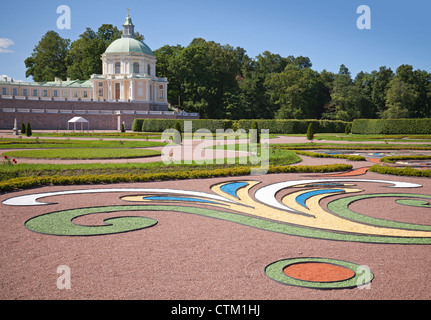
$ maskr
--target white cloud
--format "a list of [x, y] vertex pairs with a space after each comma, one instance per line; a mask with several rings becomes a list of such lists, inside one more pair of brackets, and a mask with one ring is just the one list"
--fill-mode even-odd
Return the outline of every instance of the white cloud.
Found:
[[[7, 81], [11, 81], [12, 78], [4, 74], [1, 74], [0, 77], [0, 81], [3, 81], [6, 76], [7, 80]], [[22, 80], [15, 80], [14, 78], [14, 82], [25, 82]]]
[[10, 39], [6, 38], [0, 38], [0, 53], [14, 53], [14, 51], [9, 49], [8, 48], [13, 45], [14, 45], [14, 41]]

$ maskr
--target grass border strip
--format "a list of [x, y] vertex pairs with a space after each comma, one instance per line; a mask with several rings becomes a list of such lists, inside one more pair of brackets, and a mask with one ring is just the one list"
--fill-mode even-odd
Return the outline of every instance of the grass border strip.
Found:
[[390, 167], [385, 165], [381, 165], [375, 164], [369, 168], [369, 171], [372, 172], [383, 174], [395, 175], [400, 176], [404, 176], [425, 177], [431, 177], [431, 170], [429, 169], [415, 169], [407, 166], [406, 168]]
[[[283, 284], [308, 288], [315, 289], [345, 289], [357, 287], [361, 285], [365, 285], [371, 282], [374, 277], [373, 273], [368, 269], [369, 275], [368, 273], [369, 278], [365, 279], [363, 272], [358, 272], [358, 270], [365, 271], [365, 267], [351, 262], [326, 258], [321, 258], [306, 257], [302, 258], [294, 258], [279, 260], [268, 265], [265, 269], [265, 274], [271, 279]], [[331, 264], [347, 268], [351, 270], [356, 274], [353, 277], [346, 280], [330, 282], [318, 282], [301, 280], [290, 277], [284, 273], [284, 269], [293, 264], [302, 263], [306, 263], [309, 262], [315, 262]]]
[[[229, 168], [209, 170], [179, 171], [142, 174], [128, 174], [98, 175], [56, 176], [27, 177], [29, 178], [14, 178], [0, 182], [0, 192], [5, 192], [26, 189], [38, 186], [61, 185], [73, 185], [96, 184], [142, 182], [156, 181], [177, 180], [194, 179], [250, 175], [252, 167], [238, 167], [236, 168]], [[331, 165], [305, 166], [298, 165], [292, 166], [270, 166], [267, 173], [317, 173], [348, 171], [352, 169], [352, 165], [342, 164], [333, 164]]]

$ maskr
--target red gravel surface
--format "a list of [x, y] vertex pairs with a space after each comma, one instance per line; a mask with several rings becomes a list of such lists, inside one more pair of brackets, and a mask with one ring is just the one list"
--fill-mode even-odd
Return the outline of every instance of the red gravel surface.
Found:
[[[118, 198], [129, 193], [77, 195], [57, 196], [43, 200], [55, 203], [46, 206], [18, 207], [0, 205], [0, 299], [78, 299], [205, 300], [209, 299], [260, 300], [324, 299], [335, 300], [365, 300], [376, 299], [427, 300], [431, 298], [431, 262], [430, 247], [426, 245], [401, 245], [360, 243], [324, 240], [293, 236], [266, 231], [230, 222], [190, 214], [174, 212], [145, 212], [145, 216], [158, 220], [158, 225], [144, 230], [106, 236], [78, 237], [43, 235], [29, 231], [23, 226], [26, 220], [40, 214], [66, 209], [126, 204]], [[316, 290], [284, 285], [269, 278], [264, 271], [265, 267], [272, 262], [295, 257], [319, 257], [342, 260], [368, 266], [375, 276], [369, 289]], [[92, 186], [66, 186], [46, 187], [0, 195], [0, 201], [14, 196], [51, 191], [113, 187], [170, 188], [210, 192], [208, 187], [215, 183], [251, 178], [247, 176], [226, 178]], [[353, 210], [372, 216], [414, 223], [431, 224], [430, 208], [408, 208], [390, 202], [369, 201], [356, 202]], [[431, 194], [431, 183], [429, 179], [386, 176], [373, 173], [367, 173], [360, 178], [401, 181], [411, 181], [424, 185], [419, 189], [403, 189], [398, 192]], [[314, 177], [314, 174], [271, 174], [252, 178], [261, 180], [263, 184]], [[56, 269], [62, 265], [69, 266], [71, 273], [71, 290], [59, 290], [56, 283], [60, 275]], [[110, 214], [91, 215], [76, 221], [82, 224], [99, 224], [109, 216], [131, 216], [131, 212]], [[369, 193], [389, 192], [379, 184], [359, 183]], [[143, 214], [135, 211], [132, 215]]]

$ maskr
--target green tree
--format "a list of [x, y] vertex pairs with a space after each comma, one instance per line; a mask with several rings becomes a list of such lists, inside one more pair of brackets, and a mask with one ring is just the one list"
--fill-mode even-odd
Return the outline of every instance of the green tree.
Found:
[[25, 59], [26, 73], [26, 77], [32, 76], [34, 81], [38, 82], [49, 81], [53, 81], [55, 77], [66, 78], [67, 74], [66, 58], [70, 43], [70, 39], [65, 39], [61, 37], [55, 31], [48, 31], [34, 48], [31, 56]]
[[237, 94], [238, 90], [237, 76], [241, 73], [241, 56], [244, 51], [240, 48], [234, 48], [228, 45], [223, 45], [210, 41], [208, 42], [201, 38], [197, 38], [192, 41], [190, 45], [183, 49], [179, 54], [178, 58], [182, 65], [184, 90], [184, 108], [186, 111], [199, 112], [203, 118], [221, 118], [225, 116], [225, 102], [228, 101], [232, 94]]
[[72, 43], [66, 57], [67, 71], [67, 75], [72, 79], [89, 79], [92, 74], [102, 74], [102, 65], [100, 57], [106, 50], [107, 48], [112, 42], [121, 37], [121, 33], [118, 28], [110, 24], [103, 24], [96, 33], [88, 27], [85, 32], [79, 36], [79, 38]]
[[431, 117], [431, 74], [423, 70], [413, 70], [413, 66], [409, 65], [401, 65], [396, 69], [396, 74], [389, 83], [386, 95], [386, 110], [381, 113], [381, 118], [412, 118]]
[[243, 118], [256, 119], [269, 119], [273, 118], [278, 108], [271, 100], [265, 83], [270, 75], [282, 72], [286, 67], [289, 61], [278, 54], [274, 54], [268, 51], [265, 51], [253, 59], [248, 59], [245, 66], [243, 68], [243, 76], [239, 80], [239, 94], [242, 106], [243, 106]]
[[308, 141], [309, 139], [310, 141], [314, 139], [313, 123], [309, 123], [307, 130], [306, 136]]
[[174, 127], [174, 132], [173, 143], [176, 144], [180, 145], [182, 141], [181, 131], [181, 127], [179, 121], [176, 121]]
[[21, 123], [21, 134], [25, 134], [26, 132], [26, 128], [25, 123]]
[[386, 107], [386, 96], [388, 88], [388, 85], [392, 79], [393, 79], [394, 75], [393, 71], [389, 68], [383, 66], [379, 68], [379, 70], [372, 73], [374, 76], [374, 81], [372, 87], [371, 98], [374, 104], [376, 112], [376, 117], [380, 117], [381, 113], [385, 111]]
[[26, 130], [26, 136], [28, 137], [32, 136], [32, 132], [31, 125], [30, 123], [27, 123]]
[[418, 98], [418, 94], [412, 85], [403, 81], [400, 77], [396, 77], [390, 82], [388, 92], [387, 90], [386, 103], [387, 109], [381, 113], [381, 118], [410, 118], [410, 112], [409, 110], [410, 106], [415, 105], [416, 101]]
[[362, 104], [365, 100], [368, 106], [367, 97], [363, 91], [362, 85], [360, 81], [358, 81], [354, 84], [348, 69], [344, 64], [342, 64], [338, 73], [334, 77], [330, 103], [326, 107], [326, 112], [323, 114], [324, 118], [341, 120], [346, 121], [350, 121], [361, 116], [361, 112], [363, 108]]
[[276, 118], [281, 119], [287, 119], [291, 118], [298, 119], [319, 119], [323, 110], [324, 106], [329, 97], [325, 86], [317, 72], [307, 67], [301, 68], [292, 64], [287, 66], [283, 72], [279, 73], [273, 74], [267, 79], [266, 83], [271, 100], [274, 104], [278, 106], [278, 110], [276, 114]]
[[260, 136], [259, 129], [257, 121], [253, 121], [250, 133], [250, 143], [255, 143], [259, 144], [260, 142]]
[[181, 53], [184, 49], [181, 45], [172, 46], [166, 45], [154, 51], [153, 52], [157, 59], [157, 77], [167, 77], [169, 81], [168, 92], [167, 94], [169, 102], [181, 109], [183, 105], [185, 97], [185, 72]]

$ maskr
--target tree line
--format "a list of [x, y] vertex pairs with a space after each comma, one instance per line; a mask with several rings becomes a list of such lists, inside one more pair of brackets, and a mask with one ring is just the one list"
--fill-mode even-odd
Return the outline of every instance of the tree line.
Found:
[[[431, 73], [418, 69], [408, 64], [400, 65], [396, 70], [383, 66], [371, 72], [360, 72], [353, 78], [347, 67], [342, 64], [337, 74], [326, 70], [320, 72], [313, 70], [311, 60], [307, 57], [290, 55], [286, 57], [266, 51], [253, 58], [248, 56], [244, 48], [221, 44], [196, 37], [188, 46], [174, 45], [166, 45], [153, 51], [157, 59], [157, 76], [169, 78], [168, 99], [172, 106], [190, 112], [199, 112], [202, 118], [214, 119], [325, 119], [349, 121], [360, 118], [376, 119], [381, 118], [431, 118]], [[35, 48], [32, 55], [24, 61], [27, 68], [26, 76], [33, 76], [34, 81], [51, 81], [54, 77], [78, 79], [89, 79], [92, 74], [102, 74], [100, 57], [111, 42], [121, 37], [121, 31], [111, 25], [102, 25], [96, 32], [88, 28], [74, 43], [62, 38], [54, 31], [47, 32]], [[144, 36], [137, 34], [138, 39], [143, 40]]]

